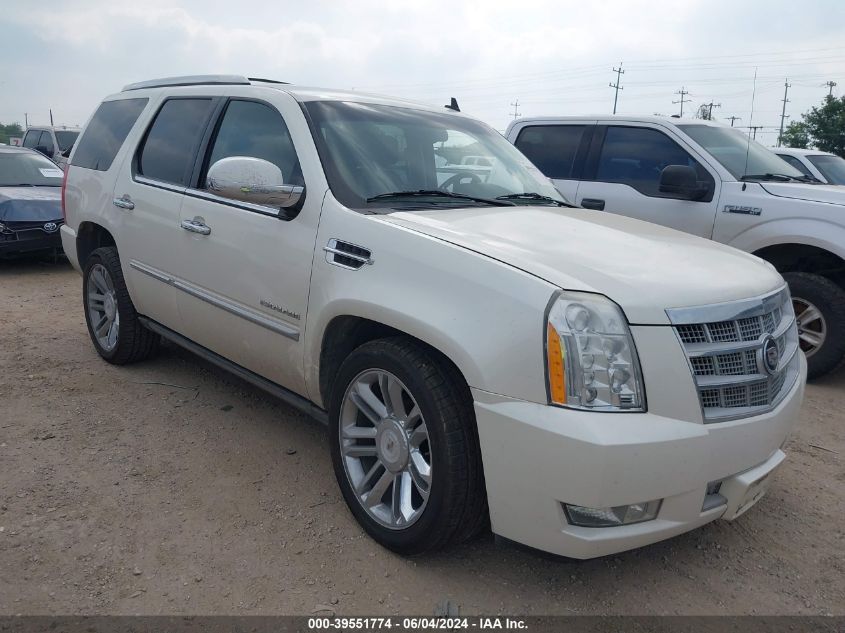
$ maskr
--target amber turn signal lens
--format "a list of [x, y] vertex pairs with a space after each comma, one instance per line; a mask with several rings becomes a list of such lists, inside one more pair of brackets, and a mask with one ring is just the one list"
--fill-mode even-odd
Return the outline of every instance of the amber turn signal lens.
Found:
[[550, 323], [547, 324], [547, 358], [550, 396], [553, 403], [560, 404], [566, 404], [566, 389], [564, 360], [560, 337], [553, 325]]

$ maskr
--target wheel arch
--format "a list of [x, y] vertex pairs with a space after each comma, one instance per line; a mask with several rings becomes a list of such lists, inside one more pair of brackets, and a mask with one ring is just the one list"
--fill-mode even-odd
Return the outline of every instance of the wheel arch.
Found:
[[818, 274], [829, 279], [841, 287], [845, 282], [845, 259], [833, 252], [822, 247], [803, 243], [793, 242], [770, 245], [756, 250], [753, 254], [771, 263], [781, 274], [789, 272], [802, 272]]
[[84, 270], [86, 262], [91, 253], [98, 248], [108, 246], [116, 246], [116, 242], [110, 231], [101, 225], [90, 221], [83, 221], [77, 228], [76, 244], [77, 256], [80, 268]]
[[[316, 362], [308, 378], [316, 382], [315, 389], [308, 389], [325, 409], [328, 405], [341, 364], [355, 349], [370, 341], [400, 336], [404, 336], [425, 346], [444, 362], [451, 366], [462, 380], [468, 391], [471, 383], [471, 375], [478, 370], [466, 354], [456, 350], [455, 346], [439, 341], [428, 340], [418, 329], [401, 327], [387, 319], [381, 318], [377, 319], [352, 313], [344, 313], [332, 317], [326, 324], [319, 339], [319, 350], [315, 350], [312, 355]], [[444, 351], [443, 346], [451, 351]]]

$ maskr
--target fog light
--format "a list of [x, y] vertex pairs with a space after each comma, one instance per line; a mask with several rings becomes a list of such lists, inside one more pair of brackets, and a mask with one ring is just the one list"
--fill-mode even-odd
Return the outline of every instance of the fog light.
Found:
[[609, 527], [633, 524], [656, 519], [662, 500], [654, 500], [629, 505], [601, 508], [592, 508], [567, 504], [563, 504], [567, 520], [570, 524], [585, 527]]

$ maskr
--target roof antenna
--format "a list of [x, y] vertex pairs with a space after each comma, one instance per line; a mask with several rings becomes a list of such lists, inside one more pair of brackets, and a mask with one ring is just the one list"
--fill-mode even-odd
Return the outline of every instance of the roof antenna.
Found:
[[455, 97], [452, 97], [449, 105], [444, 106], [445, 108], [450, 109], [457, 112], [461, 112], [457, 101]]
[[753, 124], [753, 119], [754, 105], [756, 94], [756, 88], [757, 68], [755, 67], [753, 86], [750, 118], [749, 125], [749, 132], [747, 136], [747, 144], [745, 162], [743, 173], [743, 178], [747, 175], [751, 136], [750, 132]]

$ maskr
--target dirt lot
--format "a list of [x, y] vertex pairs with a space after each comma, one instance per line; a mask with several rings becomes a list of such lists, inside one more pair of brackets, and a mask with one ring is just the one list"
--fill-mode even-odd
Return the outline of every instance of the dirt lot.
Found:
[[406, 560], [379, 547], [362, 533], [343, 504], [334, 481], [323, 428], [272, 398], [178, 349], [167, 346], [156, 360], [131, 367], [115, 368], [98, 359], [86, 333], [80, 298], [81, 279], [65, 264], [26, 262], [0, 265], [0, 613], [226, 614], [395, 613], [431, 614], [439, 602], [449, 599], [465, 613], [589, 614], [845, 614], [845, 372], [809, 387], [799, 429], [788, 445], [789, 457], [767, 497], [736, 523], [718, 522], [670, 541], [614, 557], [579, 563], [497, 543], [488, 535], [467, 546], [426, 559]]

